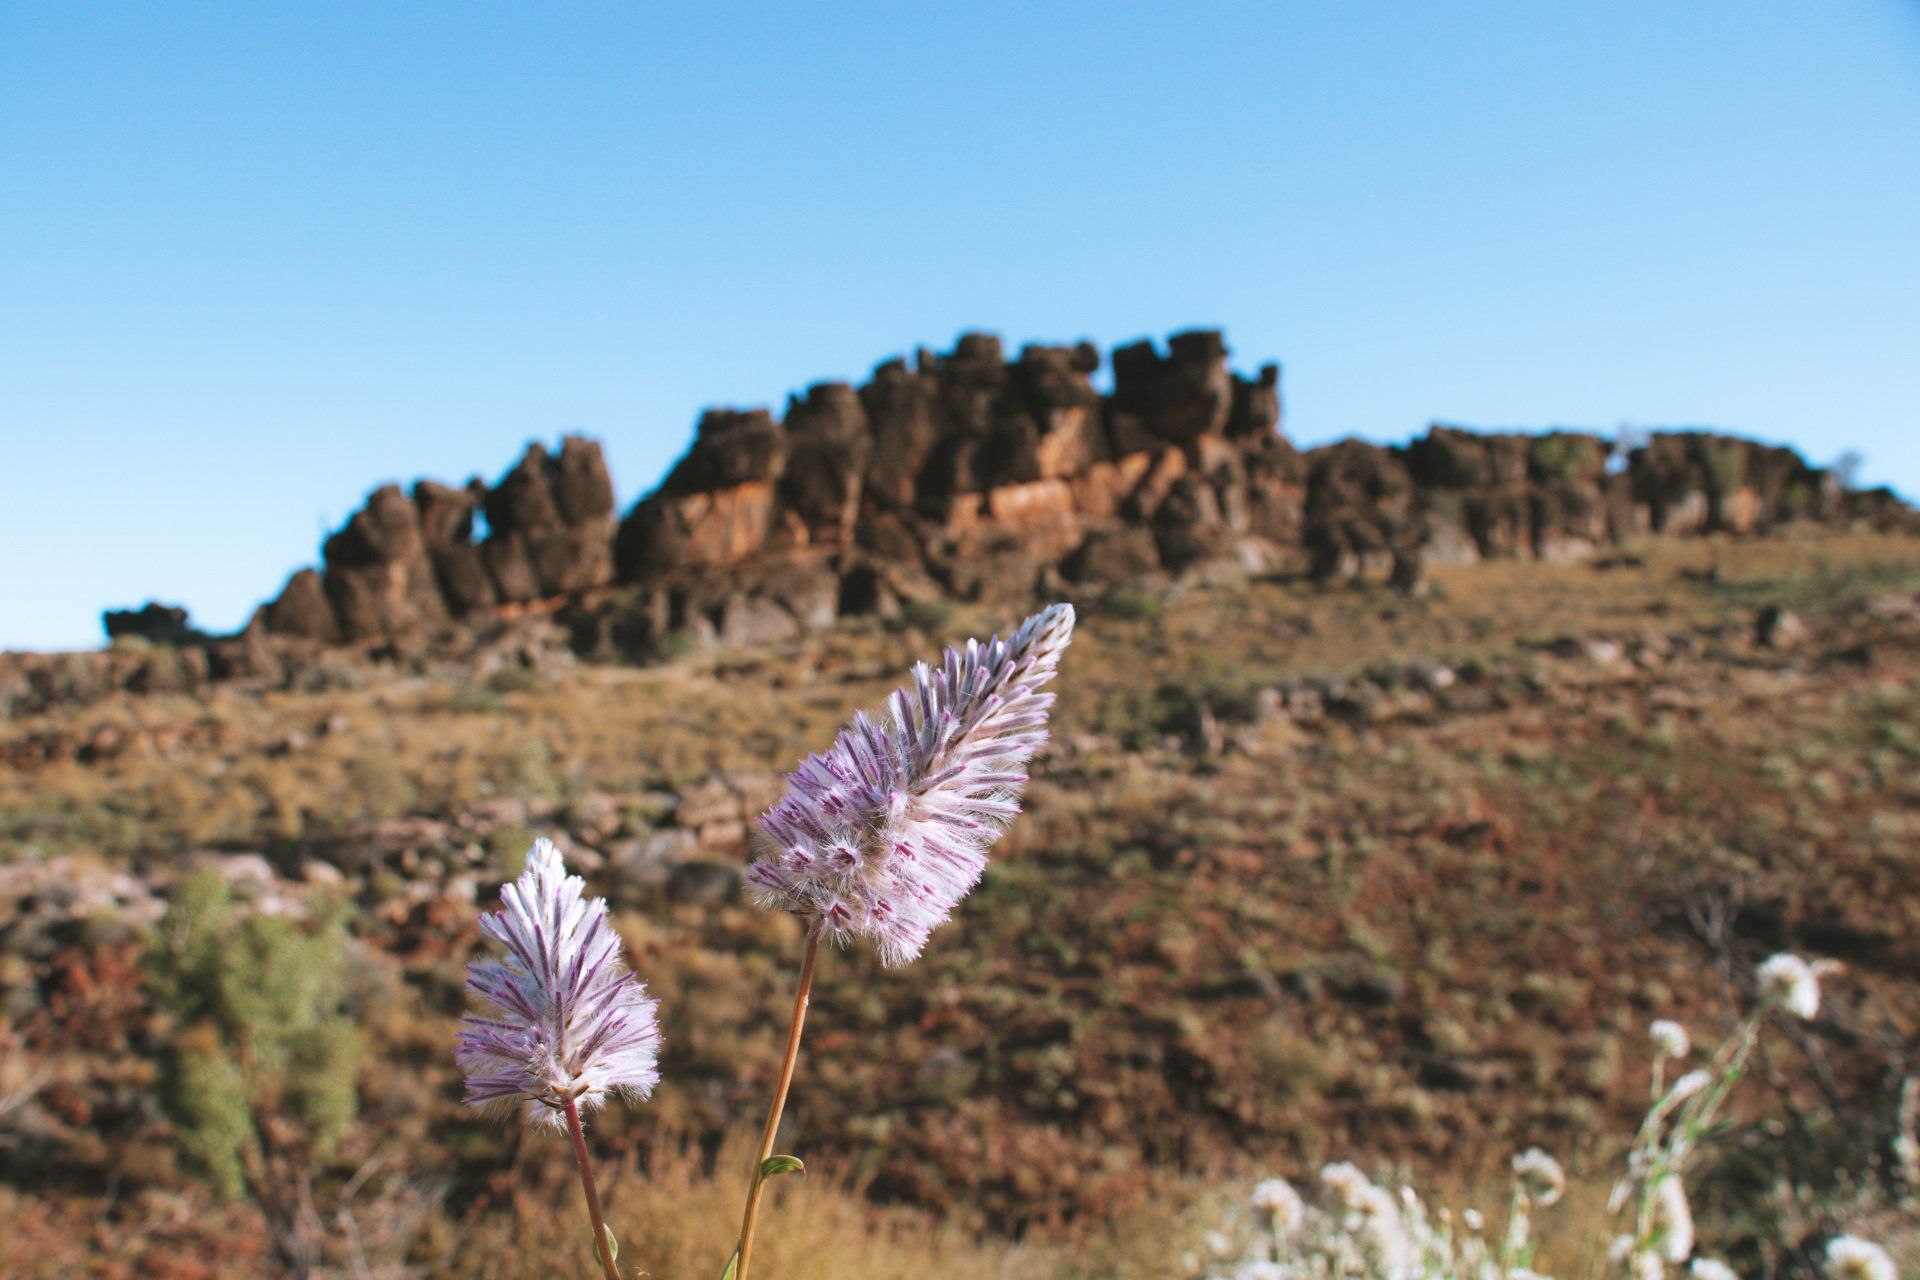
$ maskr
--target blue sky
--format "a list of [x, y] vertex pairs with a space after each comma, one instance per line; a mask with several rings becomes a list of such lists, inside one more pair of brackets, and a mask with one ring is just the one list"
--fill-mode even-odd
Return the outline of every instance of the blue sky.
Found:
[[1487, 426], [1712, 424], [1799, 446], [1820, 462], [1860, 449], [1867, 479], [1920, 494], [1920, 11], [1908, 0], [1143, 5], [65, 4], [0, 4], [0, 648], [92, 645], [102, 606], [178, 600], [208, 627], [237, 626], [381, 480], [500, 474], [527, 440], [579, 429], [606, 439], [623, 505], [652, 485], [684, 446], [702, 405], [770, 403], [821, 377], [859, 377], [883, 357], [982, 327], [1024, 340], [1123, 341], [1198, 324], [1223, 325], [1243, 367], [1280, 359], [1291, 436], [1401, 440], [1435, 419]]

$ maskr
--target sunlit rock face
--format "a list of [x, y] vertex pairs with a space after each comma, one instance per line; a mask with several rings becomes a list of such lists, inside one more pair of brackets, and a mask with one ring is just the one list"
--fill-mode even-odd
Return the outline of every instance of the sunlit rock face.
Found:
[[755, 642], [826, 626], [843, 612], [889, 612], [939, 599], [1030, 598], [1038, 591], [1292, 570], [1331, 582], [1367, 576], [1417, 584], [1423, 567], [1507, 557], [1573, 561], [1630, 536], [1760, 533], [1791, 521], [1911, 522], [1913, 514], [1889, 494], [1848, 494], [1792, 451], [1707, 433], [1658, 434], [1630, 452], [1583, 432], [1487, 434], [1439, 424], [1400, 448], [1352, 440], [1301, 452], [1283, 437], [1278, 366], [1236, 374], [1220, 332], [1197, 329], [1114, 349], [1106, 389], [1096, 384], [1104, 360], [1093, 344], [1027, 346], [1010, 356], [993, 334], [962, 334], [951, 351], [885, 360], [863, 385], [823, 381], [792, 397], [784, 410], [713, 408], [701, 415], [691, 446], [658, 488], [620, 517], [600, 444], [572, 435], [553, 453], [537, 443], [495, 484], [384, 486], [325, 544], [322, 568], [297, 571], [252, 630], [309, 644], [402, 643], [491, 620], [615, 603], [621, 645], [643, 645], [674, 633], [692, 640]]

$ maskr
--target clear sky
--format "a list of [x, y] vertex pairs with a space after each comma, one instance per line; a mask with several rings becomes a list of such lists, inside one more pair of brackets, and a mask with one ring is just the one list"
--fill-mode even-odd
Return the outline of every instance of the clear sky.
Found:
[[650, 487], [683, 448], [702, 405], [782, 403], [788, 391], [978, 327], [1027, 340], [1122, 341], [1200, 324], [1223, 326], [1243, 368], [1278, 358], [1293, 438], [1402, 440], [1434, 419], [1484, 426], [1711, 424], [1802, 447], [1817, 462], [1859, 449], [1868, 479], [1920, 494], [1920, 5], [1911, 0], [1386, 3], [829, 5], [0, 3], [0, 648], [92, 645], [102, 606], [176, 600], [207, 627], [236, 627], [381, 480], [500, 474], [527, 440], [581, 429], [606, 440], [623, 505]]

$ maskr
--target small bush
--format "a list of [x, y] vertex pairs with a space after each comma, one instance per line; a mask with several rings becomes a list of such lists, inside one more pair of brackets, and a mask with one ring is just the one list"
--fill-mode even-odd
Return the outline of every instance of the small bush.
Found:
[[952, 617], [952, 606], [945, 601], [909, 601], [902, 608], [901, 618], [905, 625], [917, 629], [934, 632], [943, 631], [949, 624]]
[[166, 915], [151, 949], [151, 986], [156, 999], [181, 1025], [167, 1069], [166, 1104], [181, 1132], [181, 1150], [224, 1198], [239, 1197], [263, 1159], [262, 1132], [270, 1124], [276, 1134], [297, 1123], [305, 1145], [319, 1158], [327, 1156], [357, 1115], [356, 1073], [360, 1050], [358, 1032], [344, 1014], [346, 959], [343, 903], [324, 903], [308, 921], [240, 912], [219, 875], [203, 870], [185, 880]]
[[1163, 606], [1161, 598], [1153, 592], [1138, 588], [1119, 588], [1107, 594], [1100, 602], [1101, 612], [1114, 618], [1132, 621], [1150, 620], [1161, 616]]

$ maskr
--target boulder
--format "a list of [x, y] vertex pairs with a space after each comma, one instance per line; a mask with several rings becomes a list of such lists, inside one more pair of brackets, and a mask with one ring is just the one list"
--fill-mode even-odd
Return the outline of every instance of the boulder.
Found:
[[1162, 568], [1159, 547], [1152, 530], [1133, 525], [1115, 525], [1092, 531], [1062, 563], [1062, 573], [1070, 582], [1109, 586], [1129, 584], [1149, 577]]
[[337, 642], [341, 638], [338, 619], [320, 573], [312, 568], [301, 568], [291, 576], [278, 597], [265, 606], [264, 621], [267, 630], [276, 634], [294, 636], [325, 643]]
[[786, 460], [787, 434], [766, 408], [746, 410], [710, 409], [700, 417], [693, 444], [669, 474], [660, 492], [677, 495], [705, 493], [750, 483], [768, 484], [778, 476]]
[[165, 605], [151, 601], [136, 610], [107, 610], [102, 614], [103, 627], [108, 638], [134, 637], [167, 644], [188, 643], [200, 638], [200, 634], [190, 624], [188, 611], [182, 607]]
[[777, 493], [782, 508], [795, 514], [809, 541], [850, 542], [860, 500], [867, 460], [873, 445], [873, 431], [859, 394], [846, 383], [822, 383], [790, 402], [785, 424], [789, 450]]
[[1226, 427], [1234, 402], [1234, 384], [1227, 367], [1227, 349], [1221, 333], [1210, 330], [1192, 330], [1174, 334], [1168, 341], [1168, 353], [1163, 357], [1149, 340], [1116, 349], [1113, 353], [1113, 409], [1131, 416], [1148, 434], [1165, 441], [1184, 442], [1208, 433], [1219, 433]]
[[457, 489], [429, 480], [415, 482], [412, 493], [422, 537], [429, 547], [469, 544], [472, 535], [475, 515], [485, 498], [485, 488], [477, 479], [467, 487]]
[[571, 526], [595, 525], [612, 517], [616, 511], [614, 487], [599, 442], [577, 435], [569, 435], [562, 438], [560, 455], [553, 465], [550, 486], [562, 522]]

